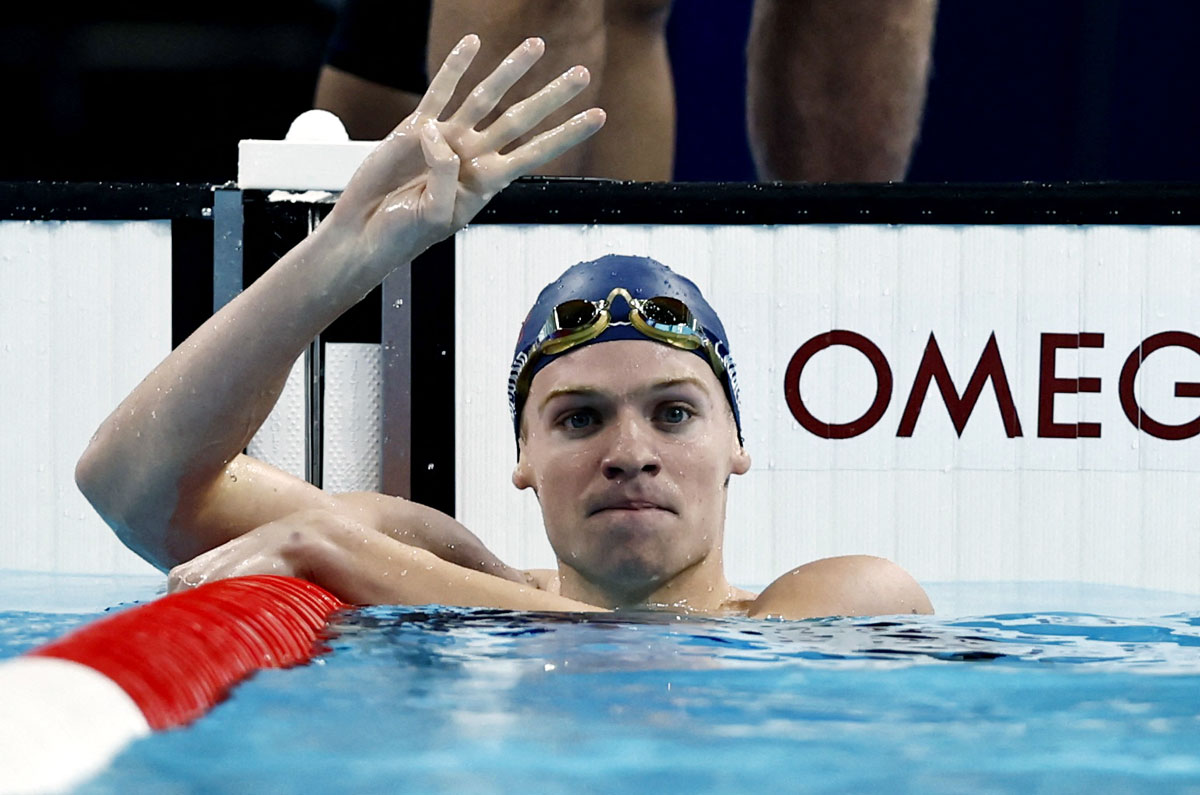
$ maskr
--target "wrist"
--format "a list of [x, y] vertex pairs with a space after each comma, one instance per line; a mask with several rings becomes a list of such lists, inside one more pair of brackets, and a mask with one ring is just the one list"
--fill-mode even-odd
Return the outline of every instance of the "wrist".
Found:
[[374, 265], [353, 231], [324, 222], [298, 243], [263, 276], [247, 288], [246, 293], [255, 293], [261, 309], [282, 324], [281, 330], [295, 326], [305, 337], [318, 332], [366, 296], [398, 263], [386, 268]]
[[363, 295], [375, 288], [393, 271], [408, 264], [428, 246], [420, 246], [403, 234], [398, 240], [383, 233], [369, 216], [365, 216], [355, 208], [345, 209], [339, 201], [306, 240], [316, 256], [336, 263], [340, 273]]

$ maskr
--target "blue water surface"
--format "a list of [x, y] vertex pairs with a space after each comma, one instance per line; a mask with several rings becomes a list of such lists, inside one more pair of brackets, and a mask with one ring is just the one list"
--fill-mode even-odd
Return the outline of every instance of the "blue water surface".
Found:
[[[597, 617], [541, 615], [472, 609], [375, 607], [339, 615], [326, 653], [312, 664], [284, 671], [261, 671], [195, 725], [138, 740], [79, 792], [719, 792], [1200, 792], [1200, 611], [1138, 617], [1055, 611], [1019, 612], [977, 616], [771, 621], [640, 612]], [[13, 654], [86, 617], [77, 614], [0, 612], [0, 655]], [[27, 624], [21, 643], [4, 643], [14, 622]]]

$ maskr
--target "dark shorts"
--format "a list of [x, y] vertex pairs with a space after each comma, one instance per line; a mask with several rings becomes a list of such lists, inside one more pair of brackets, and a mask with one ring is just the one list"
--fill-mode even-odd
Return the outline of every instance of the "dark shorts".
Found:
[[428, 81], [425, 62], [431, 0], [344, 0], [325, 52], [324, 63], [367, 80], [417, 94], [423, 93]]

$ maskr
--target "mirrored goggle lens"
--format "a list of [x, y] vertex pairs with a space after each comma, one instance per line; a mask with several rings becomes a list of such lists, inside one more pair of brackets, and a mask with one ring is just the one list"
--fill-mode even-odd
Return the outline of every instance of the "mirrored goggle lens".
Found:
[[559, 305], [554, 309], [554, 316], [557, 332], [573, 332], [589, 325], [597, 319], [599, 312], [598, 308], [591, 302], [582, 300], [572, 300]]
[[692, 316], [690, 311], [684, 303], [678, 299], [665, 297], [656, 297], [642, 302], [639, 312], [647, 321], [657, 326], [692, 326]]

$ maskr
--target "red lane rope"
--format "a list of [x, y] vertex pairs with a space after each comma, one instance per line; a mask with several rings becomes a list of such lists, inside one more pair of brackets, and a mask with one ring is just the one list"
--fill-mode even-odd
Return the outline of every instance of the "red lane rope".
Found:
[[226, 695], [233, 685], [260, 668], [282, 668], [307, 661], [320, 651], [318, 645], [331, 614], [348, 606], [317, 585], [294, 578], [271, 575], [255, 575], [218, 581], [166, 596], [91, 623], [27, 654], [59, 658], [87, 665], [117, 683], [139, 706], [151, 728], [158, 730], [184, 725], [201, 716]]

